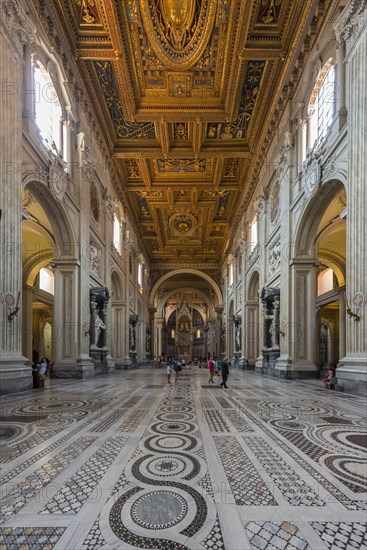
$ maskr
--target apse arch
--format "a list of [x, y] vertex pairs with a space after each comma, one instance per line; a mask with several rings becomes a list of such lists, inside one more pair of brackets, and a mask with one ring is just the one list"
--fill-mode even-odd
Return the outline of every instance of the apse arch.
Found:
[[[191, 306], [194, 309], [200, 314], [202, 318], [204, 323], [207, 322], [207, 316], [204, 311], [200, 307], [195, 304]], [[178, 311], [178, 307], [176, 305], [175, 307], [168, 311], [165, 316], [164, 318], [166, 323], [167, 323], [170, 317], [176, 310], [176, 312]]]
[[[179, 288], [170, 290], [160, 298], [157, 309], [159, 317], [163, 317], [163, 309], [168, 299], [173, 295], [177, 293], [177, 291], [184, 292], [188, 292], [194, 289], [191, 287], [181, 287]], [[209, 311], [210, 311], [211, 315], [214, 315], [214, 306], [209, 299], [205, 294], [205, 293], [198, 289], [195, 289], [195, 293], [202, 297], [208, 307]]]
[[223, 306], [223, 300], [221, 291], [219, 287], [212, 277], [203, 272], [199, 270], [187, 268], [177, 269], [169, 272], [160, 277], [158, 281], [154, 285], [150, 293], [149, 302], [149, 307], [155, 307], [157, 310], [158, 302], [157, 291], [164, 282], [173, 277], [177, 275], [184, 274], [188, 274], [195, 275], [202, 278], [208, 282], [213, 289], [215, 293], [217, 301], [217, 306]]

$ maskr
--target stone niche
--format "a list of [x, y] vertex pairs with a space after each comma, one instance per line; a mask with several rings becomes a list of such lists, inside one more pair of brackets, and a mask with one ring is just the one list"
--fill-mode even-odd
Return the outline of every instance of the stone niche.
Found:
[[107, 358], [109, 351], [107, 346], [108, 326], [107, 328], [108, 321], [107, 310], [110, 297], [109, 292], [107, 287], [94, 287], [90, 289], [90, 348], [89, 353], [95, 368], [95, 375], [106, 373], [108, 372], [108, 363]]
[[267, 374], [275, 376], [275, 364], [280, 355], [279, 334], [279, 317], [280, 295], [280, 288], [264, 287], [261, 293], [261, 297], [263, 321], [263, 335], [262, 358], [262, 363], [256, 365], [255, 370], [263, 374]]

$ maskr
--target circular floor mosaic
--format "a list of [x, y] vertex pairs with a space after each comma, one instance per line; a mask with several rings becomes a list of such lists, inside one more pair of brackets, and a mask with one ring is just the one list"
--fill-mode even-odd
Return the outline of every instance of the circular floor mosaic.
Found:
[[197, 439], [192, 436], [188, 435], [181, 435], [173, 436], [166, 435], [168, 436], [153, 436], [148, 438], [144, 443], [145, 448], [150, 451], [167, 452], [174, 450], [187, 451], [191, 450], [196, 447], [198, 443]]
[[157, 414], [156, 418], [161, 421], [186, 421], [195, 419], [193, 414], [185, 413], [179, 412], [181, 413], [171, 413]]
[[154, 481], [158, 481], [179, 478], [185, 480], [191, 480], [199, 475], [203, 476], [206, 471], [206, 466], [202, 459], [185, 453], [178, 453], [165, 454], [158, 456], [154, 456], [142, 457], [135, 462], [131, 468], [131, 473], [134, 478], [139, 481], [150, 484]]
[[157, 458], [148, 462], [147, 467], [147, 471], [152, 474], [161, 476], [163, 477], [181, 474], [186, 468], [186, 464], [183, 459], [171, 456], [166, 456], [164, 457]]
[[193, 407], [187, 406], [165, 405], [167, 406], [162, 406], [160, 409], [160, 411], [165, 413], [167, 412], [169, 413], [173, 412], [175, 413], [188, 412], [188, 413], [193, 411]]
[[136, 524], [147, 529], [165, 529], [177, 524], [186, 516], [188, 509], [185, 499], [180, 495], [171, 491], [161, 491], [157, 490], [146, 494], [138, 498], [132, 506], [131, 511], [131, 517]]
[[151, 431], [158, 433], [189, 433], [194, 431], [195, 427], [193, 424], [184, 422], [165, 422], [161, 423], [158, 423], [151, 426]]

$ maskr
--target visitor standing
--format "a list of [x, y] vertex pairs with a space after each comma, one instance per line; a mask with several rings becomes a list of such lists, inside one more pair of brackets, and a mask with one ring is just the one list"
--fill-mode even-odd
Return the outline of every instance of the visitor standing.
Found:
[[227, 387], [226, 383], [229, 375], [229, 368], [228, 364], [227, 359], [224, 359], [221, 365], [222, 381], [223, 382], [219, 385], [222, 387], [227, 388]]
[[173, 362], [174, 380], [175, 385], [176, 384], [178, 380], [178, 377], [179, 373], [182, 369], [182, 368], [179, 362], [175, 360]]
[[214, 378], [215, 370], [215, 364], [212, 358], [210, 356], [208, 363], [209, 374], [209, 378], [208, 383], [215, 383], [213, 379]]
[[172, 368], [170, 362], [167, 362], [167, 382], [170, 384], [171, 383], [170, 380], [172, 372]]

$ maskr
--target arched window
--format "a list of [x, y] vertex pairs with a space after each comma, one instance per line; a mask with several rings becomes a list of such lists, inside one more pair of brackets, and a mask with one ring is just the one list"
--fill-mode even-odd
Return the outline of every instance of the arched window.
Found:
[[308, 110], [309, 117], [310, 117], [308, 130], [309, 132], [309, 137], [308, 144], [312, 147], [316, 140], [322, 141], [326, 136], [330, 128], [335, 117], [336, 109], [336, 75], [335, 66], [330, 58], [322, 68], [319, 74], [312, 92]]
[[54, 295], [54, 275], [52, 271], [48, 268], [41, 268], [40, 272], [39, 273], [39, 289], [49, 293], [50, 294]]
[[61, 139], [61, 132], [63, 132], [62, 123], [62, 111], [59, 98], [54, 85], [49, 75], [46, 70], [38, 61], [34, 66], [35, 104], [35, 120], [41, 135], [43, 141], [48, 148], [53, 150], [57, 153], [62, 155]]
[[229, 266], [229, 275], [228, 273], [229, 279], [229, 286], [231, 287], [233, 285], [234, 277], [233, 262], [231, 262]]
[[121, 253], [122, 246], [121, 231], [121, 223], [119, 219], [118, 219], [116, 215], [114, 215], [113, 230], [113, 243], [115, 248], [120, 255]]
[[328, 268], [319, 273], [319, 274], [317, 278], [317, 295], [319, 296], [333, 290], [334, 288], [334, 273], [332, 269]]
[[256, 215], [255, 215], [252, 221], [250, 229], [250, 251], [252, 252], [256, 246], [258, 242], [258, 230], [257, 219]]
[[140, 261], [138, 264], [138, 284], [141, 291], [143, 288], [143, 265]]

